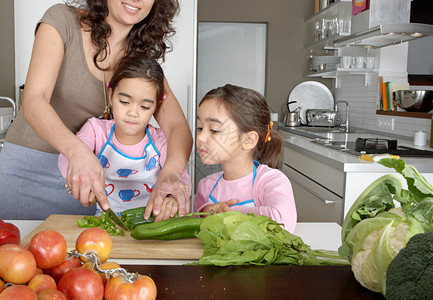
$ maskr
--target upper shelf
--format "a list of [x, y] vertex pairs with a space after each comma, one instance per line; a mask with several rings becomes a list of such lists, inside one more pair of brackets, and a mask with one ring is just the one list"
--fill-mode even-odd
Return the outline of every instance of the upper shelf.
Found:
[[376, 69], [368, 69], [364, 68], [360, 69], [356, 68], [335, 68], [337, 69], [328, 70], [321, 72], [312, 72], [305, 75], [307, 77], [318, 77], [332, 79], [336, 79], [334, 88], [338, 88], [340, 84], [340, 82], [339, 78], [349, 75], [362, 75], [364, 78], [364, 86], [369, 86], [368, 82], [370, 81], [370, 76], [371, 76], [379, 71]]
[[333, 35], [328, 37], [314, 42], [304, 47], [306, 49], [319, 46], [325, 49], [338, 49], [334, 47], [334, 41], [340, 38], [342, 38], [349, 35], [350, 34], [335, 34]]
[[330, 5], [325, 8], [312, 16], [307, 18], [304, 22], [307, 23], [313, 23], [320, 20], [324, 18], [327, 19], [331, 18], [340, 17], [344, 15], [346, 15], [350, 16], [351, 14], [352, 4], [352, 0], [337, 0], [337, 1]]
[[321, 72], [314, 72], [306, 74], [305, 76], [310, 77], [315, 77], [334, 78], [346, 75], [362, 75], [366, 74], [377, 73], [378, 71], [377, 69], [355, 68], [336, 68], [338, 69], [334, 69]]
[[430, 119], [433, 117], [433, 113], [417, 112], [397, 111], [387, 111], [377, 110], [375, 114], [382, 115], [396, 116], [403, 117], [420, 118], [425, 119]]
[[[305, 48], [334, 48], [334, 41], [346, 37], [350, 34], [350, 24], [352, 4], [352, 0], [338, 0], [304, 21], [307, 29], [306, 31], [307, 35], [305, 41], [306, 43]], [[318, 39], [318, 35], [322, 37]]]

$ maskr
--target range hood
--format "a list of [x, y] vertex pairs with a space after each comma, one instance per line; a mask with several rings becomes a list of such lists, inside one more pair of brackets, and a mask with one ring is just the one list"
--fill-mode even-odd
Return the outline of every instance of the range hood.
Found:
[[398, 44], [412, 40], [433, 35], [433, 25], [416, 23], [397, 23], [393, 24], [384, 24], [373, 27], [334, 41], [334, 47], [357, 46], [368, 48], [378, 48]]

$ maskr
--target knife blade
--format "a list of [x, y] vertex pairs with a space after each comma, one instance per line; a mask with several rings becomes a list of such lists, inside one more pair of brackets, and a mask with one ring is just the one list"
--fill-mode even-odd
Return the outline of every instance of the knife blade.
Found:
[[104, 212], [107, 213], [110, 218], [119, 226], [123, 229], [128, 231], [129, 229], [121, 220], [114, 211], [110, 208], [106, 210], [103, 209], [101, 204], [99, 200], [95, 197], [97, 203]]

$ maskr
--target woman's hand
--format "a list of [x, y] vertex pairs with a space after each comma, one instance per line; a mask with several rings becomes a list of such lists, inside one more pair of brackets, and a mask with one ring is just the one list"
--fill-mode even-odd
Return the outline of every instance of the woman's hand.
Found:
[[206, 206], [203, 210], [203, 212], [210, 212], [219, 213], [224, 212], [231, 211], [231, 206], [235, 205], [238, 201], [236, 199], [232, 199], [225, 202], [221, 202], [214, 204]]
[[109, 204], [105, 192], [105, 178], [103, 169], [99, 161], [93, 152], [83, 143], [82, 147], [77, 148], [68, 158], [69, 163], [66, 176], [66, 182], [71, 189], [75, 199], [80, 200], [81, 204], [86, 207], [95, 202], [94, 197], [98, 198], [101, 203], [103, 209], [105, 210], [109, 208]]
[[164, 216], [161, 216], [161, 210], [164, 199], [168, 196], [173, 197], [177, 202], [179, 211], [178, 215], [183, 216], [187, 212], [189, 212], [190, 200], [190, 194], [191, 190], [189, 186], [184, 183], [180, 180], [180, 174], [172, 173], [166, 174], [168, 170], [163, 168], [160, 173], [151, 193], [150, 197], [146, 206], [146, 210], [144, 216], [145, 219], [148, 219], [153, 211], [156, 221], [162, 220]]

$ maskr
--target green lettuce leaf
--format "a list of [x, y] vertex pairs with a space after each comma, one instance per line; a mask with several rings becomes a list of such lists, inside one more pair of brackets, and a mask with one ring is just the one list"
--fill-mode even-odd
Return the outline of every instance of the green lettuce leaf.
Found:
[[229, 212], [221, 213], [208, 217], [202, 222], [200, 232], [196, 235], [204, 244], [205, 251], [197, 264], [204, 265], [215, 265], [219, 266], [251, 264], [256, 265], [282, 264], [299, 265], [345, 265], [349, 264], [348, 260], [339, 256], [336, 251], [324, 250], [318, 250], [312, 251], [308, 245], [304, 243], [300, 237], [290, 233], [284, 229], [280, 224], [265, 216], [257, 216], [253, 214], [244, 215], [239, 212], [231, 211]]

